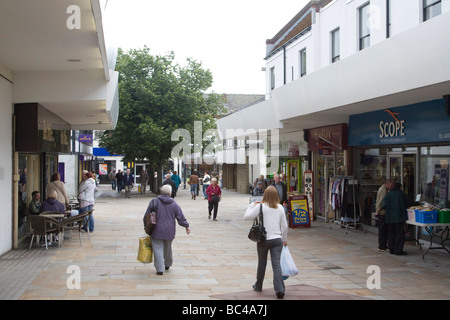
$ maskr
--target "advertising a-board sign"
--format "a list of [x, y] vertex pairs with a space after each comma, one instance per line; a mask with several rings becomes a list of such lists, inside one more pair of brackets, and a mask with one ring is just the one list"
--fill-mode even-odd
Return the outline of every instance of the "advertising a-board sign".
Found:
[[300, 196], [293, 196], [289, 197], [289, 211], [290, 213], [289, 226], [294, 229], [300, 227], [311, 227], [310, 217], [309, 213], [308, 204], [308, 200], [307, 196], [302, 195]]

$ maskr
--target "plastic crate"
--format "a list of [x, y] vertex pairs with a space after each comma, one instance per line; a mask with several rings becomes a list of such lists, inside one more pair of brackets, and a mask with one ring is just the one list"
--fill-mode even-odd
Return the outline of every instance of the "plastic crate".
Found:
[[415, 213], [416, 222], [423, 223], [438, 223], [438, 211], [434, 210], [432, 211], [416, 210]]
[[416, 221], [415, 218], [415, 210], [409, 209], [407, 210], [408, 220], [411, 221]]
[[443, 211], [439, 211], [439, 223], [450, 223], [450, 211], [446, 210], [441, 210]]

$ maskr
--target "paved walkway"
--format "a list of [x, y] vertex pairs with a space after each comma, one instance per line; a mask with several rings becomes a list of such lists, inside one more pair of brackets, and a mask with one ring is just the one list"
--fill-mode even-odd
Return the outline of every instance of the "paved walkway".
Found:
[[[177, 236], [173, 244], [174, 256], [174, 266], [162, 276], [157, 276], [153, 264], [145, 265], [136, 261], [139, 237], [144, 235], [142, 224], [142, 216], [153, 194], [139, 195], [135, 190], [130, 200], [102, 185], [103, 194], [97, 201], [95, 213], [95, 232], [91, 234], [91, 241], [83, 234], [83, 248], [80, 244], [78, 234], [74, 233], [71, 240], [66, 240], [62, 248], [52, 247], [47, 250], [40, 248], [14, 250], [0, 257], [0, 299], [14, 300], [19, 299], [157, 299], [197, 300], [238, 299], [253, 300], [274, 299], [270, 262], [268, 265], [263, 293], [254, 292], [251, 287], [255, 280], [257, 263], [255, 244], [246, 238], [251, 223], [241, 220], [248, 201], [247, 195], [224, 191], [217, 222], [207, 219], [207, 201], [199, 197], [194, 201], [187, 190], [180, 190], [177, 199], [191, 225], [191, 234], [187, 236], [182, 227], [177, 227]], [[448, 255], [430, 252], [423, 261], [419, 248], [411, 245], [406, 246], [407, 256], [395, 256], [377, 251], [377, 238], [373, 234], [350, 230], [347, 235], [338, 225], [331, 228], [323, 222], [313, 222], [312, 228], [289, 230], [288, 245], [300, 272], [298, 276], [286, 280], [286, 299], [450, 299], [450, 259]], [[367, 268], [373, 265], [380, 266], [380, 289], [369, 289]], [[73, 265], [80, 269], [81, 278], [80, 289], [69, 289], [67, 284], [74, 284], [72, 272], [67, 268]]]

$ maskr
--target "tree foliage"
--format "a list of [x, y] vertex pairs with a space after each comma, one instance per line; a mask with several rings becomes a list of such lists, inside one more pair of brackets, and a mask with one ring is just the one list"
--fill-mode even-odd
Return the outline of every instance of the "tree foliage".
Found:
[[187, 129], [193, 138], [194, 121], [202, 121], [203, 131], [215, 128], [215, 119], [224, 112], [222, 97], [216, 94], [205, 95], [204, 92], [211, 87], [213, 79], [211, 72], [202, 68], [201, 63], [188, 58], [184, 67], [174, 62], [175, 56], [173, 52], [165, 55], [151, 55], [148, 47], [141, 49], [134, 49], [126, 52], [119, 50], [116, 68], [119, 73], [119, 93], [120, 113], [117, 125], [115, 130], [105, 131], [100, 140], [100, 146], [105, 148], [112, 153], [124, 155], [126, 161], [142, 161], [146, 159], [156, 168], [170, 158], [172, 149], [178, 142], [171, 142], [172, 132], [177, 129]]

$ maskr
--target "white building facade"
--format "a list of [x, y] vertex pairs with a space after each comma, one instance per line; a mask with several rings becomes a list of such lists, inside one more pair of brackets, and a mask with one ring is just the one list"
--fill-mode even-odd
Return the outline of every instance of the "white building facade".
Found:
[[[450, 122], [448, 115], [448, 96], [450, 92], [449, 43], [445, 39], [450, 26], [450, 1], [428, 0], [327, 0], [312, 1], [293, 18], [274, 38], [267, 40], [266, 63], [266, 101], [235, 113], [218, 121], [218, 127], [224, 139], [244, 140], [245, 136], [225, 133], [241, 130], [245, 132], [251, 129], [277, 131], [280, 135], [295, 132], [303, 137], [309, 149], [301, 170], [312, 169], [314, 176], [314, 214], [331, 220], [336, 212], [329, 200], [331, 178], [340, 176], [358, 179], [360, 186], [361, 202], [369, 203], [368, 208], [359, 205], [361, 216], [370, 224], [372, 210], [371, 205], [373, 193], [385, 178], [398, 177], [404, 185], [411, 180], [410, 195], [423, 193], [433, 173], [425, 168], [425, 162], [444, 172], [440, 177], [444, 184], [448, 179], [447, 167], [450, 160], [450, 153], [446, 149], [450, 142], [444, 129], [435, 129], [433, 135], [418, 139], [414, 126], [425, 128], [442, 128], [446, 125], [437, 124], [438, 120]], [[442, 190], [442, 199], [432, 198], [433, 202], [447, 205], [450, 195], [448, 188]], [[413, 118], [419, 109], [431, 110], [428, 118]], [[411, 117], [407, 122], [400, 117]], [[399, 123], [410, 123], [403, 128]], [[288, 167], [279, 167], [282, 172]]]

